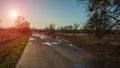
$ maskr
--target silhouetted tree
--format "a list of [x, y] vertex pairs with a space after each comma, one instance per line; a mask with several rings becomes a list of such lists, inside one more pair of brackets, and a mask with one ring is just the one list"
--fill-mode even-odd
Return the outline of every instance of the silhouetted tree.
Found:
[[18, 16], [17, 18], [16, 16], [15, 25], [19, 32], [25, 33], [30, 32], [30, 23], [28, 21], [27, 22], [23, 16]]
[[58, 27], [58, 30], [61, 32], [67, 33], [71, 33], [73, 30], [73, 26], [71, 25], [67, 25], [69, 26], [64, 26]]
[[55, 32], [55, 24], [50, 24], [50, 25], [45, 27], [44, 29], [46, 32], [46, 33], [50, 34], [54, 34]]
[[74, 35], [74, 40], [76, 37], [76, 33], [79, 26], [79, 24], [74, 23], [73, 29]]
[[84, 2], [87, 6], [87, 8], [91, 15], [90, 14], [90, 18], [88, 22], [87, 27], [89, 27], [89, 29], [92, 29], [95, 33], [98, 38], [102, 38], [104, 35], [109, 33], [116, 28], [117, 25], [117, 27], [120, 26], [120, 0], [78, 0]]
[[50, 24], [49, 27], [49, 32], [53, 34], [55, 33], [55, 24]]

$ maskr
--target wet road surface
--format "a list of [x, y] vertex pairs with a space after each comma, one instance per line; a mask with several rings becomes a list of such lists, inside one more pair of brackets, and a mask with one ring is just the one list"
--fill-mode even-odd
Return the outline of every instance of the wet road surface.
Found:
[[43, 35], [41, 34], [32, 34], [32, 36], [30, 37], [28, 42], [18, 63], [17, 62], [16, 68], [120, 68], [120, 65], [115, 65], [109, 62], [96, 57], [85, 51], [81, 48], [78, 48], [71, 44], [63, 42], [63, 41], [56, 39], [51, 38]]

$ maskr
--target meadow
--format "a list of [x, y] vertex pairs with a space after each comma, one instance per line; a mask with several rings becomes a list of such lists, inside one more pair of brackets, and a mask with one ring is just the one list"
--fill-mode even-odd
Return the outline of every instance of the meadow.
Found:
[[4, 43], [6, 43], [20, 36], [22, 34], [18, 33], [14, 33], [7, 31], [0, 31], [0, 45]]
[[4, 32], [0, 32], [0, 68], [10, 68], [8, 67], [13, 68], [14, 68], [23, 50], [27, 42], [30, 35], [27, 34], [13, 33], [6, 31], [2, 31]]

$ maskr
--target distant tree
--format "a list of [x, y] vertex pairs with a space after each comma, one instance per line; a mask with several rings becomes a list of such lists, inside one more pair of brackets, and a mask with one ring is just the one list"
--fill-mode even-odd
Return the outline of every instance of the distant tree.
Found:
[[64, 32], [68, 33], [72, 32], [73, 28], [73, 26], [71, 25], [67, 25], [69, 26], [64, 26]]
[[73, 30], [74, 40], [76, 37], [77, 30], [79, 26], [79, 24], [74, 23]]
[[67, 26], [66, 25], [66, 29], [71, 32], [73, 30], [73, 26], [71, 25]]
[[45, 30], [46, 30], [48, 34], [54, 34], [55, 32], [55, 24], [51, 24], [48, 26], [46, 26]]
[[57, 29], [60, 33], [64, 32], [64, 27], [63, 26], [59, 26]]
[[19, 32], [25, 33], [30, 32], [30, 23], [26, 20], [25, 19], [23, 16], [18, 16], [17, 18], [16, 16], [15, 25], [16, 29], [17, 28]]
[[120, 0], [78, 0], [82, 2], [83, 2], [87, 5], [87, 9], [90, 13], [91, 14], [90, 16], [90, 20], [89, 18], [87, 26], [89, 30], [90, 29], [94, 31], [96, 36], [98, 37], [96, 38], [101, 38], [106, 34], [108, 34], [117, 27], [115, 26], [119, 27], [118, 26], [120, 27]]
[[73, 26], [71, 25], [67, 25], [69, 26], [64, 26], [58, 27], [58, 29], [60, 32], [69, 33], [73, 31]]

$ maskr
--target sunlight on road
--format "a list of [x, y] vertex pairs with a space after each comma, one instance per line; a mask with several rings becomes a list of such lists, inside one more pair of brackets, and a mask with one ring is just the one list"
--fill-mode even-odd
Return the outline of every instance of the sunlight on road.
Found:
[[71, 44], [69, 44], [69, 46], [74, 46]]
[[37, 33], [33, 33], [32, 36], [37, 37], [39, 37], [41, 35]]
[[47, 42], [42, 43], [49, 46], [53, 46], [48, 42]]
[[51, 42], [51, 44], [56, 45], [60, 43], [57, 42]]
[[35, 40], [35, 38], [29, 38], [29, 40]]
[[59, 42], [63, 42], [61, 40], [57, 39], [55, 39], [55, 41]]
[[29, 42], [26, 44], [30, 45], [33, 44]]

